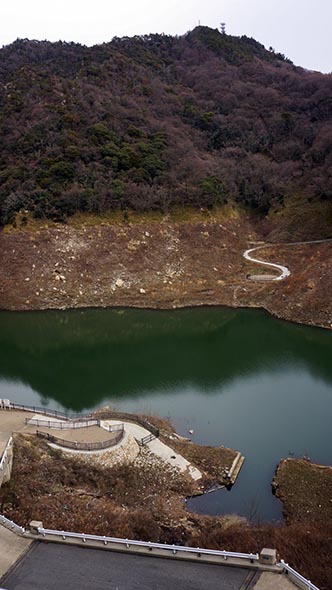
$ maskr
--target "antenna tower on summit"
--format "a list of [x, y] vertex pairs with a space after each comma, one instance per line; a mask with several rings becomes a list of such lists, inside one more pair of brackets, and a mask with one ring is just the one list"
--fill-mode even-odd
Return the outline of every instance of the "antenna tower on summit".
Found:
[[226, 23], [224, 22], [223, 21], [220, 25], [220, 29], [222, 34], [225, 35], [226, 33]]

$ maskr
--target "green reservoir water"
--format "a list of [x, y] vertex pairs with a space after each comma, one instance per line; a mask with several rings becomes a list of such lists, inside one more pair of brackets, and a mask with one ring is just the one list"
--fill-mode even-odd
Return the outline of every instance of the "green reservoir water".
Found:
[[260, 311], [217, 308], [200, 308], [174, 311], [102, 310], [20, 313], [0, 312], [0, 398], [8, 398], [14, 402], [79, 412], [84, 412], [104, 405], [130, 412], [153, 413], [169, 417], [179, 433], [188, 436], [188, 429], [194, 429], [193, 441], [200, 444], [225, 445], [240, 450], [247, 459], [236, 484], [231, 491], [223, 490], [187, 502], [191, 509], [212, 514], [234, 512], [263, 520], [281, 519], [281, 503], [272, 496], [270, 485], [277, 462], [290, 453], [296, 456], [308, 455], [315, 461], [332, 465], [331, 425], [332, 418], [332, 334], [323, 330], [300, 326], [277, 320]]

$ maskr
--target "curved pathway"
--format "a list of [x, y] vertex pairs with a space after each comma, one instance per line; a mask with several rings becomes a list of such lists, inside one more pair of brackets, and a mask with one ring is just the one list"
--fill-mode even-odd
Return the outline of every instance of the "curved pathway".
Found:
[[[279, 264], [261, 260], [255, 258], [250, 255], [253, 252], [265, 248], [273, 246], [287, 246], [304, 245], [317, 244], [327, 242], [331, 242], [332, 238], [328, 238], [324, 239], [316, 240], [295, 242], [276, 244], [266, 244], [246, 250], [243, 254], [244, 258], [252, 262], [259, 264], [278, 270], [281, 273], [275, 277], [270, 277], [266, 278], [266, 281], [279, 281], [283, 280], [288, 277], [291, 273], [289, 269], [285, 266]], [[265, 275], [259, 275], [263, 277]]]
[[288, 268], [284, 266], [278, 264], [265, 261], [254, 258], [250, 256], [250, 253], [257, 250], [267, 247], [268, 245], [264, 246], [261, 246], [249, 249], [245, 251], [243, 255], [247, 260], [266, 266], [270, 268], [276, 269], [282, 273], [275, 277], [269, 277], [265, 280], [274, 281], [278, 281], [283, 280], [291, 274]]
[[[45, 421], [45, 415], [41, 415], [34, 412], [11, 410], [2, 410], [0, 413], [0, 459], [10, 436], [15, 432], [36, 432], [36, 426], [25, 423], [25, 419], [28, 417]], [[182, 472], [187, 472], [191, 478], [195, 481], [202, 479], [202, 473], [180, 454], [164, 443], [157, 438], [150, 441], [147, 445], [151, 452], [172, 466], [177, 468]], [[101, 420], [104, 436], [96, 436], [96, 431], [97, 427], [92, 426], [88, 428], [76, 429], [72, 431], [75, 439], [79, 433], [81, 439], [87, 442], [96, 442], [96, 440], [103, 440], [107, 436], [108, 426], [119, 424], [119, 420]], [[126, 435], [131, 434], [137, 442], [151, 433], [142, 426], [132, 422], [122, 421], [124, 425]], [[100, 454], [117, 449], [127, 441], [127, 435], [116, 445], [105, 449], [94, 451], [89, 451], [89, 454]], [[86, 451], [70, 449], [61, 447], [64, 451], [74, 454], [86, 454]], [[63, 423], [63, 419], [59, 419], [52, 416], [47, 419], [55, 423]], [[61, 433], [65, 432], [62, 428]]]
[[[202, 473], [181, 455], [164, 443], [158, 438], [153, 438], [147, 445], [151, 452], [158, 456], [163, 460], [171, 465], [177, 467], [182, 472], [188, 472], [191, 477], [196, 481], [202, 478]], [[124, 422], [125, 427], [125, 431], [133, 435], [134, 438], [138, 441], [151, 433], [140, 425], [130, 422]], [[111, 420], [103, 420], [100, 424], [107, 429], [108, 425], [116, 424], [118, 422]]]

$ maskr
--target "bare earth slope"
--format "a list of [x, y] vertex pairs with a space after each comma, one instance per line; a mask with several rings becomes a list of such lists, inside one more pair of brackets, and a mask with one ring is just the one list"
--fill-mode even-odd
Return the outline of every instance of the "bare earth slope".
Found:
[[247, 246], [258, 244], [260, 238], [249, 220], [244, 214], [230, 210], [211, 214], [205, 212], [168, 216], [131, 216], [129, 222], [115, 217], [96, 219], [87, 218], [74, 219], [68, 224], [43, 224], [34, 222], [18, 229], [6, 228], [0, 233], [0, 308], [10, 310], [33, 310], [61, 308], [127, 306], [159, 308], [170, 308], [201, 305], [224, 305], [238, 307], [262, 307], [279, 317], [298, 322], [326, 327], [332, 326], [332, 301], [330, 296], [332, 283], [332, 269], [330, 263], [332, 243], [290, 246], [273, 245], [259, 251], [260, 258], [288, 266], [292, 275], [281, 282], [259, 282], [248, 280], [247, 274], [264, 274], [264, 267], [246, 261], [242, 255]]

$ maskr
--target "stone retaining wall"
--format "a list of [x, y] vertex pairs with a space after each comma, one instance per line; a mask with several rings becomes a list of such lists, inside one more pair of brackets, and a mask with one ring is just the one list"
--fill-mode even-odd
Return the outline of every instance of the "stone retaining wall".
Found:
[[[77, 453], [77, 457], [85, 462], [90, 462], [97, 463], [103, 467], [111, 467], [115, 465], [126, 464], [132, 463], [137, 457], [140, 451], [139, 446], [134, 437], [130, 433], [126, 433], [120, 446], [103, 451], [90, 453], [82, 453], [84, 452]], [[66, 449], [61, 449], [66, 453], [71, 451]]]

